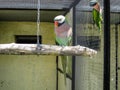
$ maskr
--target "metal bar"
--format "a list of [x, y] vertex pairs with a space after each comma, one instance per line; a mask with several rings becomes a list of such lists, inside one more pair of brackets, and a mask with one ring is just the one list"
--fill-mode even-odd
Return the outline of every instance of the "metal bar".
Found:
[[56, 56], [56, 90], [58, 90], [58, 56]]
[[74, 7], [82, 0], [75, 0], [69, 7], [68, 11], [67, 9], [66, 12], [62, 15], [65, 15]]
[[110, 0], [104, 0], [104, 77], [103, 86], [103, 90], [110, 90]]
[[[71, 44], [76, 45], [76, 7], [74, 5], [73, 10], [73, 43]], [[72, 90], [76, 90], [75, 87], [75, 70], [76, 70], [75, 68], [76, 64], [75, 66], [76, 62], [76, 57], [74, 56], [72, 56]]]
[[[73, 41], [72, 45], [76, 45], [76, 5], [82, 0], [75, 0], [75, 2], [73, 2], [69, 8], [69, 10], [72, 8], [73, 8], [73, 29], [72, 27], [73, 31]], [[75, 74], [76, 68], [75, 69], [76, 65], [76, 57], [74, 56], [72, 56], [72, 84], [71, 88], [72, 90], [76, 90], [75, 85], [76, 84], [75, 82], [75, 78], [76, 72]], [[67, 12], [65, 14], [69, 12], [70, 11], [65, 11]]]
[[116, 23], [115, 28], [115, 38], [116, 50], [116, 90], [118, 90], [118, 25]]

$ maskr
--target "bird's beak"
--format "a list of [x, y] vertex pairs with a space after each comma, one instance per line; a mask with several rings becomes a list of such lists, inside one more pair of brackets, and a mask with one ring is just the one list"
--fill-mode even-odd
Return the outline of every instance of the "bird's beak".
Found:
[[54, 23], [55, 27], [58, 27], [58, 21], [55, 21]]

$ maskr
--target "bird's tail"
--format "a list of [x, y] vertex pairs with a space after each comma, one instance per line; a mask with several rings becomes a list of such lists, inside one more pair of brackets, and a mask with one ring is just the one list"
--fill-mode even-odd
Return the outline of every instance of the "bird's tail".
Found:
[[63, 71], [65, 83], [66, 85], [66, 73], [67, 61], [67, 56], [61, 56], [61, 60]]

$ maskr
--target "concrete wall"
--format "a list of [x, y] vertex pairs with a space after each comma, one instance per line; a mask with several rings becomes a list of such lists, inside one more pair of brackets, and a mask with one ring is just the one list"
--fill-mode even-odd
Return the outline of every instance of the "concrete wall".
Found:
[[[46, 56], [28, 55], [0, 55], [0, 90], [56, 90], [56, 65], [55, 56]], [[14, 34], [15, 35], [36, 35], [36, 22], [0, 22], [0, 43], [11, 43], [15, 42]], [[40, 28], [41, 28], [40, 33], [42, 36], [42, 42], [45, 44], [54, 44], [54, 27], [53, 23], [41, 23]]]

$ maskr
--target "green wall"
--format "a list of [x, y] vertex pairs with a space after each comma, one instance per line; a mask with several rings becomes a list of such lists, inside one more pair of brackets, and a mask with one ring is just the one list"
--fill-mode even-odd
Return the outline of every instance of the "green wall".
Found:
[[[55, 56], [44, 56], [38, 55], [40, 56], [34, 55], [0, 55], [0, 90], [55, 90], [56, 88], [56, 65]], [[36, 22], [0, 22], [0, 43], [11, 43], [15, 42], [14, 35], [36, 35]], [[54, 27], [53, 23], [50, 23], [44, 22], [40, 24], [40, 33], [42, 36], [42, 43], [45, 44], [54, 44]]]

